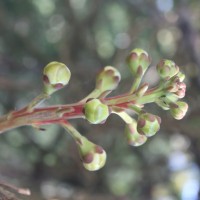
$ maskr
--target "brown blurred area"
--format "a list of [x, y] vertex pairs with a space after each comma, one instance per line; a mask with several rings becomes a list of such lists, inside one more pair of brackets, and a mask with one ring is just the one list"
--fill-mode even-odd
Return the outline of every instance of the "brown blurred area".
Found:
[[127, 145], [124, 136], [124, 123], [115, 116], [111, 116], [104, 125], [90, 125], [84, 120], [75, 120], [71, 121], [80, 132], [96, 143], [104, 147], [108, 155], [106, 166], [98, 172], [88, 172], [82, 167], [74, 141], [65, 132], [61, 127], [54, 125], [46, 126], [46, 131], [41, 132], [30, 127], [23, 127], [2, 134], [0, 138], [0, 179], [16, 186], [30, 188], [33, 194], [29, 197], [20, 196], [21, 199], [42, 200], [143, 200], [200, 200], [200, 73], [200, 0], [146, 0], [62, 0], [0, 0], [0, 114], [2, 115], [14, 109], [21, 108], [41, 92], [43, 86], [41, 81], [43, 66], [52, 61], [58, 61], [63, 62], [71, 69], [72, 77], [68, 86], [54, 95], [44, 105], [62, 104], [75, 102], [87, 95], [94, 88], [95, 76], [105, 65], [113, 65], [121, 72], [122, 80], [118, 90], [113, 94], [118, 94], [129, 90], [133, 78], [129, 72], [125, 60], [128, 52], [136, 47], [145, 49], [152, 57], [152, 66], [144, 78], [153, 85], [157, 84], [158, 78], [155, 72], [155, 65], [161, 58], [173, 59], [186, 75], [187, 93], [185, 99], [189, 105], [189, 110], [186, 117], [180, 121], [176, 121], [170, 115], [154, 105], [149, 105], [146, 109], [162, 117], [161, 129], [158, 134], [141, 147], [132, 147]]

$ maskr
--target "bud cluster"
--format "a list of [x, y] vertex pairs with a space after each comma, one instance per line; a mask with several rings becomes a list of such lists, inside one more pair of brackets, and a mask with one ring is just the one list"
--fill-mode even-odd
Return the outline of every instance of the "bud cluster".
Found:
[[185, 115], [188, 109], [188, 107], [187, 103], [178, 100], [181, 99], [186, 96], [185, 95], [186, 89], [186, 85], [183, 81], [185, 77], [185, 75], [179, 71], [179, 67], [172, 61], [168, 60], [162, 60], [157, 66], [157, 70], [159, 74], [163, 80], [162, 87], [165, 92], [165, 94], [159, 98], [156, 102], [157, 104], [165, 110], [170, 110], [170, 114], [176, 119], [178, 120], [182, 119]]
[[152, 89], [148, 90], [149, 85], [146, 83], [140, 84], [144, 75], [150, 64], [151, 59], [147, 52], [143, 50], [139, 49], [132, 50], [127, 59], [127, 63], [131, 72], [134, 76], [134, 80], [133, 85], [130, 91], [131, 96], [138, 97], [131, 101], [129, 97], [128, 108], [134, 111], [138, 116], [137, 122], [129, 116], [126, 109], [118, 109], [118, 113], [116, 107], [113, 113], [117, 114], [124, 120], [126, 124], [125, 131], [125, 137], [128, 143], [133, 146], [139, 146], [145, 143], [148, 137], [152, 137], [159, 131], [161, 122], [161, 118], [158, 116], [151, 113], [146, 112], [143, 108], [144, 104], [154, 102], [165, 110], [169, 110], [171, 115], [176, 119], [182, 119], [185, 115], [187, 111], [188, 107], [187, 103], [178, 100], [185, 96], [186, 86], [184, 82], [185, 75], [179, 71], [179, 67], [171, 60], [161, 60], [157, 65], [157, 71], [161, 79], [159, 86]]
[[[139, 146], [144, 144], [148, 138], [153, 136], [160, 130], [161, 118], [158, 116], [148, 112], [144, 109], [144, 105], [148, 103], [155, 103], [163, 109], [168, 110], [173, 117], [179, 120], [184, 117], [188, 109], [187, 103], [179, 100], [185, 96], [186, 86], [184, 82], [185, 75], [179, 71], [179, 67], [172, 61], [168, 60], [161, 60], [157, 65], [157, 71], [161, 80], [157, 87], [149, 89], [149, 83], [141, 83], [144, 75], [151, 63], [151, 59], [147, 52], [141, 49], [134, 49], [129, 53], [127, 60], [127, 64], [134, 78], [131, 89], [126, 93], [118, 96], [106, 97], [109, 93], [116, 89], [121, 79], [120, 73], [116, 68], [109, 66], [104, 67], [96, 78], [96, 82], [94, 90], [87, 96], [79, 102], [73, 104], [50, 107], [51, 113], [47, 121], [42, 120], [36, 124], [60, 123], [74, 139], [77, 145], [83, 166], [88, 170], [93, 171], [100, 169], [105, 165], [106, 159], [106, 153], [102, 147], [91, 142], [85, 137], [80, 134], [67, 120], [77, 118], [82, 118], [93, 124], [101, 124], [106, 121], [110, 114], [116, 114], [124, 120], [125, 124], [125, 139], [127, 143], [133, 146]], [[44, 87], [43, 94], [34, 100], [29, 105], [29, 115], [40, 102], [50, 97], [53, 93], [67, 85], [70, 79], [71, 74], [69, 69], [63, 63], [55, 62], [51, 62], [44, 68], [43, 77]], [[137, 116], [137, 120], [130, 116], [130, 111], [135, 113]], [[57, 109], [55, 115], [52, 114], [52, 109]]]

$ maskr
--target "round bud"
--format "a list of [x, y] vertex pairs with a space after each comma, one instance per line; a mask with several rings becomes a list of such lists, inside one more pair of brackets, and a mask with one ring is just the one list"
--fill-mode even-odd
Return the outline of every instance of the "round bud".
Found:
[[174, 93], [176, 94], [178, 98], [182, 98], [185, 97], [186, 89], [186, 84], [182, 82], [181, 81], [178, 85], [178, 90]]
[[151, 59], [147, 52], [141, 49], [137, 48], [132, 50], [127, 58], [127, 63], [133, 75], [138, 76], [143, 76], [145, 72], [149, 66], [151, 62]]
[[188, 104], [186, 102], [180, 101], [175, 102], [177, 103], [170, 104], [170, 113], [175, 119], [179, 120], [183, 118], [185, 116], [188, 109]]
[[65, 64], [58, 62], [54, 62], [56, 61], [52, 62], [51, 62], [47, 65], [45, 67], [43, 71], [43, 72], [44, 92], [49, 95], [50, 95], [58, 90], [62, 88], [66, 85], [67, 85], [69, 81], [71, 76], [71, 72], [70, 71]]
[[125, 136], [127, 141], [129, 145], [136, 146], [140, 146], [144, 144], [147, 140], [147, 137], [144, 135], [139, 134], [137, 130], [137, 126], [136, 128], [137, 124], [134, 122], [130, 124], [126, 124], [125, 129]]
[[178, 75], [179, 69], [179, 68], [173, 61], [169, 60], [161, 60], [157, 65], [157, 71], [161, 78], [163, 79], [167, 79], [167, 80], [176, 75], [177, 73]]
[[139, 115], [137, 126], [137, 130], [140, 134], [144, 134], [145, 136], [150, 137], [154, 135], [159, 131], [160, 127], [161, 120], [159, 116], [154, 115], [150, 113], [143, 113]]
[[100, 169], [105, 165], [106, 161], [106, 153], [100, 146], [96, 146], [97, 150], [95, 152], [87, 154], [83, 159], [83, 165], [87, 170], [91, 171], [95, 171]]
[[102, 93], [106, 91], [111, 91], [115, 89], [118, 85], [121, 79], [121, 76], [118, 70], [115, 68], [111, 66], [107, 66], [97, 75], [96, 80], [96, 88], [100, 90]]
[[165, 85], [166, 92], [174, 93], [177, 97], [178, 98], [183, 98], [185, 96], [186, 88], [186, 84], [183, 82], [181, 82], [180, 78], [176, 75], [169, 80], [165, 81], [166, 82]]
[[106, 162], [106, 153], [104, 149], [100, 146], [93, 143], [86, 138], [82, 136], [82, 137], [77, 139], [76, 143], [77, 143], [81, 159], [83, 163], [83, 165], [86, 169], [90, 171], [94, 171], [98, 170], [104, 166]]
[[173, 103], [177, 102], [178, 98], [176, 94], [168, 92], [169, 93], [167, 93], [164, 95], [158, 98], [158, 99], [154, 102], [164, 110], [169, 110], [170, 108], [170, 104]]
[[107, 105], [102, 103], [99, 99], [92, 99], [85, 103], [84, 107], [84, 111], [85, 117], [90, 123], [94, 124], [98, 124], [104, 122], [106, 120], [110, 113], [109, 114], [109, 109]]

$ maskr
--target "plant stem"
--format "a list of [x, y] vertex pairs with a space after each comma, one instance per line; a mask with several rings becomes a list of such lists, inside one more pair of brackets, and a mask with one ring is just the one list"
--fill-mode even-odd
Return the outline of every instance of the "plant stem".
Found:
[[82, 103], [83, 103], [87, 101], [88, 99], [93, 98], [98, 98], [101, 94], [100, 90], [99, 90], [95, 88], [94, 90], [83, 99], [79, 102]]
[[28, 109], [29, 111], [39, 105], [44, 101], [50, 97], [50, 96], [44, 93], [42, 93], [35, 98], [25, 107], [27, 107], [27, 111]]
[[125, 95], [127, 96], [122, 96], [118, 98], [113, 98], [113, 97], [105, 99], [105, 101], [107, 105], [120, 104], [126, 103], [126, 106], [129, 103], [142, 105], [143, 104], [151, 103], [158, 99], [160, 97], [164, 94], [164, 91], [162, 89], [158, 89], [156, 88], [155, 90], [151, 90], [151, 92], [149, 92], [147, 91], [142, 97], [138, 97], [136, 93]]
[[133, 82], [132, 86], [129, 93], [131, 94], [135, 92], [138, 88], [142, 79], [142, 77], [140, 76], [136, 76], [136, 77]]
[[120, 119], [123, 119], [125, 123], [130, 124], [133, 122], [133, 118], [125, 112], [114, 112], [113, 113], [118, 115], [118, 116], [122, 118]]
[[135, 112], [135, 113], [139, 115], [142, 111], [143, 110], [139, 107], [131, 104], [130, 106], [129, 104], [129, 108]]
[[59, 123], [61, 119], [69, 119], [85, 117], [84, 116], [82, 112], [83, 108], [83, 104], [70, 104], [68, 105], [60, 105], [42, 108], [36, 108], [31, 111], [26, 110], [22, 109], [18, 111], [13, 111], [4, 116], [0, 117], [0, 133], [2, 133], [8, 130], [22, 126], [28, 125], [37, 127], [38, 126], [55, 123]]
[[0, 182], [0, 186], [6, 187], [15, 191], [19, 193], [19, 194], [28, 195], [28, 197], [31, 193], [31, 191], [29, 189], [25, 188], [19, 188], [13, 185], [9, 184], [5, 182]]
[[62, 120], [60, 124], [61, 124], [66, 131], [72, 136], [75, 141], [79, 140], [83, 137], [82, 136], [69, 122], [65, 120]]
[[[51, 124], [55, 124], [60, 123], [61, 120], [65, 120], [77, 118], [85, 118], [83, 111], [84, 106], [85, 102], [80, 101], [80, 102], [72, 104], [62, 105], [51, 106], [42, 108], [34, 108], [37, 104], [48, 97], [42, 95], [37, 97], [27, 106], [17, 111], [12, 111], [6, 115], [0, 117], [0, 133], [4, 132], [11, 129], [27, 125], [35, 127], [39, 127], [42, 125]], [[112, 108], [114, 106], [119, 107], [123, 109], [127, 109], [130, 105], [141, 105], [153, 102], [164, 94], [163, 90], [159, 88], [155, 88], [154, 90], [147, 91], [142, 97], [138, 97], [137, 94], [123, 94], [119, 96], [116, 96], [103, 99], [103, 102]]]

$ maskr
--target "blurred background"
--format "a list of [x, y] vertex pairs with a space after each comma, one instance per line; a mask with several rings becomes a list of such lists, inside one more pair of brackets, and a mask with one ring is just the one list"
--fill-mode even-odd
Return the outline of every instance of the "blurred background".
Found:
[[84, 135], [97, 144], [102, 145], [107, 152], [108, 159], [105, 167], [98, 172], [88, 172], [82, 167], [74, 141], [61, 127], [54, 125], [46, 126], [46, 131], [41, 132], [30, 127], [22, 127], [2, 134], [0, 138], [0, 180], [21, 187], [29, 187], [33, 193], [31, 197], [19, 197], [19, 199], [44, 200], [129, 200], [196, 200], [200, 199], [200, 86], [200, 0], [195, 0], [94, 0], [0, 0], [0, 114], [3, 115], [11, 110], [23, 107], [42, 91], [42, 71], [44, 66], [51, 61], [57, 61], [64, 62], [70, 69], [73, 75], [69, 84], [64, 90], [58, 92], [49, 100], [43, 106], [76, 102], [88, 94], [94, 87], [96, 74], [106, 65], [113, 65], [121, 72], [122, 80], [118, 90], [112, 94], [119, 94], [129, 90], [133, 79], [127, 67], [125, 60], [129, 52], [136, 47], [145, 49], [152, 57], [152, 66], [144, 78], [153, 86], [159, 81], [155, 71], [155, 65], [162, 58], [173, 59], [186, 74], [187, 94], [185, 99], [188, 103], [190, 108], [185, 118], [180, 121], [176, 121], [166, 112], [153, 105], [148, 106], [147, 110], [160, 115], [162, 119], [161, 129], [158, 134], [141, 147], [132, 147], [127, 145], [124, 136], [124, 123], [117, 116], [111, 116], [104, 125], [90, 125], [84, 120], [72, 120], [73, 125]]

